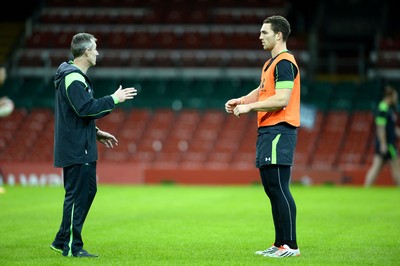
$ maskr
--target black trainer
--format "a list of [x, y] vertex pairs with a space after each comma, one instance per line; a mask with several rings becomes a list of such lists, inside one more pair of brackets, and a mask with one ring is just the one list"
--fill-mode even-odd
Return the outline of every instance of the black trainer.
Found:
[[99, 255], [95, 254], [88, 253], [87, 251], [82, 249], [81, 251], [80, 251], [75, 255], [72, 257], [99, 257]]

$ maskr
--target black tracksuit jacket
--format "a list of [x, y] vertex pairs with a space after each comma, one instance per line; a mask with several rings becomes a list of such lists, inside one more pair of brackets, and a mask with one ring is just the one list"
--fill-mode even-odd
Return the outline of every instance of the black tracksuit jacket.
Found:
[[54, 167], [67, 167], [76, 164], [82, 164], [96, 161], [98, 158], [98, 153], [96, 139], [96, 119], [103, 117], [108, 114], [115, 108], [115, 104], [111, 95], [103, 96], [105, 97], [94, 99], [92, 84], [88, 76], [82, 72], [79, 68], [71, 62], [63, 62], [58, 68], [55, 77], [55, 116], [54, 139]]

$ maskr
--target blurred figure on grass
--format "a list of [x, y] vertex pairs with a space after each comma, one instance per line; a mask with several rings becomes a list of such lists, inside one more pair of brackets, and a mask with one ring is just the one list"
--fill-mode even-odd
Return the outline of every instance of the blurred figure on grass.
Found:
[[[1, 118], [9, 116], [13, 111], [14, 109], [14, 103], [10, 98], [6, 96], [1, 96], [3, 97], [0, 97], [0, 124], [1, 122]], [[0, 65], [0, 88], [2, 87], [5, 82], [7, 78], [7, 70], [5, 66], [4, 65]], [[2, 174], [0, 177], [1, 178], [0, 183], [0, 194], [4, 194], [5, 192], [5, 188], [3, 187], [4, 181], [3, 179], [2, 181]]]
[[375, 138], [374, 142], [375, 148], [375, 152], [372, 163], [365, 177], [365, 187], [369, 187], [373, 185], [386, 163], [390, 165], [392, 177], [396, 185], [400, 187], [400, 167], [398, 157], [397, 139], [400, 135], [400, 128], [397, 124], [397, 116], [396, 118], [398, 99], [398, 91], [393, 86], [389, 84], [385, 86], [383, 93], [383, 97], [379, 103], [375, 115]]
[[[7, 96], [3, 96], [1, 97], [0, 98], [0, 118], [2, 117], [6, 117], [10, 115], [14, 109], [14, 102]], [[0, 87], [2, 87], [5, 82], [7, 78], [7, 70], [5, 66], [1, 65], [0, 66]]]

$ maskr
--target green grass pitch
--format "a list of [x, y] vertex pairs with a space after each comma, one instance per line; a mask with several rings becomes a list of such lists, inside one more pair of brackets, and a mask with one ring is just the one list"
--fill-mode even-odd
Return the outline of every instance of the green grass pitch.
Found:
[[327, 186], [292, 186], [292, 192], [297, 204], [297, 233], [301, 256], [281, 259], [263, 257], [254, 254], [255, 250], [265, 249], [272, 244], [274, 236], [269, 202], [260, 185], [238, 186], [201, 186], [157, 185], [123, 186], [99, 185], [97, 194], [83, 230], [84, 248], [91, 252], [100, 254], [100, 258], [65, 258], [51, 250], [49, 246], [58, 228], [61, 217], [64, 191], [62, 187], [5, 187], [6, 193], [0, 195], [0, 265], [175, 265], [363, 265], [400, 265], [400, 189], [392, 187], [375, 187], [371, 188]]

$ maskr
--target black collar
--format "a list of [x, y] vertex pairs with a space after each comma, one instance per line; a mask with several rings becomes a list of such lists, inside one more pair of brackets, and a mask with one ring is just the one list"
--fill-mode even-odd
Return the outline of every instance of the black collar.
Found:
[[291, 52], [287, 50], [285, 51], [283, 51], [277, 55], [273, 58], [271, 58], [268, 64], [264, 69], [264, 72], [267, 71], [267, 70], [275, 59], [281, 54], [284, 53], [288, 52], [289, 53]]

